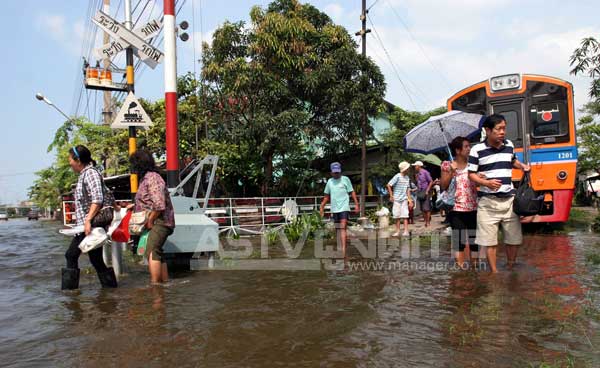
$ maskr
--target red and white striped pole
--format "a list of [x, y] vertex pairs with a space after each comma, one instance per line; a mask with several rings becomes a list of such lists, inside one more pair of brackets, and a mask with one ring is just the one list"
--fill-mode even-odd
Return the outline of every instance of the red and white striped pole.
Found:
[[169, 188], [174, 188], [179, 182], [178, 128], [177, 117], [177, 71], [175, 19], [175, 0], [164, 0], [164, 45], [165, 49], [164, 65], [165, 87], [166, 133], [166, 155], [167, 161], [166, 165], [167, 173], [167, 184]]

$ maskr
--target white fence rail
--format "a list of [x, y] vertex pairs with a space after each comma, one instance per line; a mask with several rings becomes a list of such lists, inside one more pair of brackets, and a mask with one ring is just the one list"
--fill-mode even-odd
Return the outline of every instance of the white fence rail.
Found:
[[[212, 198], [208, 200], [208, 204], [205, 214], [219, 225], [220, 231], [227, 231], [253, 233], [263, 233], [267, 228], [284, 225], [292, 221], [295, 216], [312, 213], [319, 210], [323, 196], [311, 196], [309, 197], [261, 197], [239, 198]], [[64, 226], [74, 226], [76, 219], [74, 201], [63, 201]], [[381, 204], [380, 196], [366, 196], [365, 210], [375, 209]], [[326, 204], [325, 217], [330, 217], [330, 205]], [[351, 220], [359, 217], [352, 212], [350, 216]], [[204, 199], [198, 199], [199, 204], [203, 205]], [[355, 209], [352, 202], [351, 209]]]

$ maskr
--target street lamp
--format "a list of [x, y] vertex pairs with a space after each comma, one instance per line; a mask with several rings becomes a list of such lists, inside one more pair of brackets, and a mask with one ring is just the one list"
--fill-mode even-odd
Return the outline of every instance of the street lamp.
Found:
[[42, 94], [38, 92], [35, 96], [37, 100], [42, 101], [49, 105], [53, 107], [60, 113], [68, 120], [71, 120], [71, 118], [55, 105], [47, 98]]

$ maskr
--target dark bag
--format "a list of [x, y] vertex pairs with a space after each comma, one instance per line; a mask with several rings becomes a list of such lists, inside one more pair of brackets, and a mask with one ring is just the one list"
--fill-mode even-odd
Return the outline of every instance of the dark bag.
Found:
[[[114, 206], [115, 200], [114, 196], [110, 190], [106, 186], [103, 179], [98, 171], [97, 171], [101, 178], [102, 189], [103, 195], [103, 206], [96, 214], [91, 221], [92, 228], [98, 227], [107, 228], [112, 222], [114, 215]], [[82, 191], [83, 189], [83, 194], [86, 199], [89, 195], [84, 180]]]
[[513, 204], [513, 212], [520, 216], [532, 216], [538, 214], [542, 208], [543, 202], [543, 195], [538, 196], [531, 186], [530, 183], [530, 173], [526, 171], [516, 192]]

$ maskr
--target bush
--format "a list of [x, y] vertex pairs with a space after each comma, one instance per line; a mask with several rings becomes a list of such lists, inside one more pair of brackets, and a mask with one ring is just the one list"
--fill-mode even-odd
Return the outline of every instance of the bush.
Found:
[[595, 232], [600, 232], [600, 215], [595, 217], [592, 223], [592, 230]]

